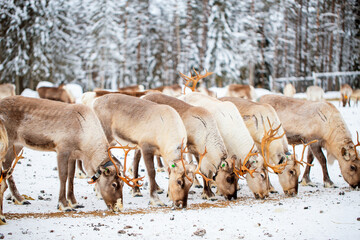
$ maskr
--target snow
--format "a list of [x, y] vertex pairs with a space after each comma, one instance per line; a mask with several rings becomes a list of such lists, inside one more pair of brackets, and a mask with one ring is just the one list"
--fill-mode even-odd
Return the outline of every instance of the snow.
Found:
[[[4, 200], [4, 211], [8, 224], [0, 227], [0, 234], [6, 239], [113, 239], [117, 238], [130, 239], [178, 239], [201, 238], [194, 233], [204, 228], [205, 232], [203, 239], [360, 239], [360, 221], [356, 220], [360, 217], [360, 191], [351, 190], [341, 175], [338, 163], [328, 166], [330, 176], [337, 188], [323, 188], [321, 167], [317, 161], [311, 171], [311, 179], [318, 186], [314, 187], [300, 185], [298, 196], [289, 198], [284, 196], [276, 175], [270, 174], [271, 181], [278, 193], [272, 194], [266, 200], [256, 200], [243, 180], [239, 180], [241, 189], [238, 193], [238, 200], [227, 201], [218, 195], [218, 200], [213, 202], [201, 199], [202, 189], [192, 188], [189, 197], [188, 210], [172, 210], [168, 207], [152, 207], [148, 206], [149, 196], [148, 180], [143, 162], [141, 161], [140, 176], [146, 175], [144, 187], [142, 189], [143, 197], [132, 198], [128, 185], [124, 185], [124, 210], [120, 213], [114, 213], [108, 212], [103, 201], [97, 198], [92, 185], [88, 184], [86, 179], [75, 178], [75, 195], [79, 203], [86, 207], [72, 213], [62, 213], [56, 209], [59, 190], [59, 183], [57, 169], [56, 153], [50, 152], [39, 152], [25, 148], [24, 157], [17, 165], [13, 175], [20, 193], [30, 196], [36, 200], [30, 200], [31, 205], [15, 205], [8, 200]], [[332, 103], [341, 111], [355, 142], [356, 138], [355, 130], [360, 130], [360, 108], [356, 107], [347, 108], [339, 107], [338, 101]], [[156, 175], [157, 182], [163, 189], [167, 189], [167, 173], [161, 172]], [[170, 205], [165, 193], [159, 195], [162, 201]], [[301, 154], [302, 146], [297, 146], [296, 153]], [[115, 155], [121, 157], [122, 153], [118, 150], [114, 150]], [[5, 196], [10, 193], [7, 189]], [[302, 173], [305, 168], [301, 167]]]

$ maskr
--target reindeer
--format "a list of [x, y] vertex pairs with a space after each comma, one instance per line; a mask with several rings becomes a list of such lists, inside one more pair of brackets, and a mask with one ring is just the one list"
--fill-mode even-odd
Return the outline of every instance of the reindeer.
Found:
[[[194, 164], [181, 163], [182, 154], [187, 143], [187, 135], [185, 127], [178, 113], [171, 107], [154, 103], [149, 101], [121, 94], [108, 94], [95, 99], [93, 104], [93, 108], [99, 119], [103, 127], [109, 143], [114, 143], [118, 141], [122, 144], [136, 145], [140, 149], [145, 162], [150, 182], [150, 204], [164, 206], [156, 191], [159, 187], [155, 180], [155, 173], [153, 160], [154, 155], [161, 156], [165, 163], [166, 168], [170, 170], [169, 187], [169, 196], [175, 206], [185, 208], [187, 205], [188, 192], [191, 186], [194, 175], [198, 170]], [[138, 171], [134, 169], [135, 175]]]
[[71, 93], [68, 91], [64, 85], [65, 84], [62, 84], [58, 87], [41, 87], [37, 89], [37, 91], [39, 95], [40, 98], [52, 100], [59, 101], [67, 103], [75, 103], [75, 100]]
[[179, 97], [182, 93], [182, 87], [178, 84], [172, 84], [174, 85], [167, 86], [163, 86], [151, 89], [151, 90], [156, 91], [162, 92], [163, 94], [174, 97]]
[[[315, 102], [274, 95], [265, 95], [260, 98], [260, 102], [270, 104], [276, 111], [284, 129], [287, 137], [290, 144], [300, 144], [303, 142], [308, 142], [314, 140], [318, 140], [318, 142], [309, 145], [311, 151], [308, 151], [307, 161], [310, 165], [313, 162], [314, 156], [318, 159], [321, 165], [323, 173], [323, 179], [325, 187], [333, 187], [333, 183], [328, 174], [326, 163], [326, 159], [321, 149], [324, 148], [328, 154], [328, 159], [331, 164], [336, 158], [339, 163], [341, 172], [345, 180], [350, 186], [354, 188], [360, 185], [360, 160], [357, 154], [355, 147], [360, 144], [354, 145], [351, 135], [339, 111], [331, 103], [323, 102]], [[311, 166], [307, 165], [301, 183], [304, 185], [312, 185], [309, 175]]]
[[118, 89], [119, 92], [140, 92], [144, 91], [144, 86], [142, 85], [133, 85], [131, 86], [130, 86], [119, 88]]
[[202, 106], [211, 112], [217, 123], [220, 132], [223, 139], [229, 155], [235, 159], [235, 166], [249, 164], [245, 167], [253, 171], [246, 175], [246, 179], [249, 187], [254, 194], [255, 198], [260, 198], [262, 199], [268, 196], [269, 186], [267, 172], [264, 166], [263, 158], [255, 153], [258, 152], [254, 142], [242, 118], [234, 104], [230, 102], [221, 102], [220, 100], [198, 93], [193, 92], [180, 97], [180, 99], [195, 106]]
[[[221, 136], [215, 120], [210, 112], [203, 108], [190, 105], [176, 98], [159, 93], [156, 93], [147, 95], [141, 98], [157, 103], [169, 105], [177, 111], [182, 119], [186, 129], [188, 141], [187, 146], [190, 153], [194, 154], [198, 162], [201, 154], [206, 147], [207, 153], [202, 161], [201, 172], [205, 173], [204, 175], [210, 178], [216, 173], [216, 184], [218, 187], [220, 194], [224, 196], [229, 200], [237, 198], [236, 193], [236, 176], [232, 169], [233, 168], [225, 168], [225, 166], [232, 166], [232, 160], [227, 158], [228, 154], [225, 145]], [[207, 182], [204, 178], [204, 190], [202, 196], [203, 199], [211, 199], [215, 196]], [[225, 165], [224, 168], [220, 166]]]
[[225, 96], [230, 97], [237, 97], [252, 100], [256, 100], [256, 94], [253, 86], [249, 85], [234, 84], [230, 84], [227, 88], [227, 90], [225, 94]]
[[325, 95], [324, 91], [321, 87], [317, 86], [309, 86], [306, 91], [307, 96], [307, 100], [312, 101], [323, 101], [324, 99], [324, 95]]
[[[2, 165], [3, 169], [10, 169], [13, 160], [23, 147], [27, 147], [35, 150], [44, 151], [55, 151], [57, 154], [57, 159], [60, 184], [60, 188], [58, 204], [58, 209], [62, 211], [69, 211], [82, 206], [75, 199], [73, 182], [75, 169], [75, 160], [79, 159], [83, 161], [85, 169], [89, 174], [94, 175], [92, 178], [100, 192], [107, 206], [110, 210], [117, 211], [121, 210], [123, 201], [122, 191], [123, 183], [118, 176], [115, 166], [110, 160], [108, 152], [109, 144], [99, 121], [95, 114], [89, 107], [78, 104], [70, 104], [42, 99], [30, 98], [19, 96], [14, 96], [0, 100], [0, 116], [1, 122], [4, 127], [1, 132], [5, 132], [8, 137], [8, 146], [13, 146], [14, 150], [9, 147], [5, 149], [5, 160]], [[24, 198], [18, 193], [12, 176], [6, 176], [12, 193], [19, 203], [23, 202]], [[2, 181], [0, 197], [7, 188], [5, 181]], [[68, 180], [68, 186], [66, 195], [66, 183]], [[3, 222], [6, 220], [1, 216]]]
[[1, 84], [0, 87], [0, 99], [10, 96], [14, 96], [16, 95], [15, 92], [15, 85], [13, 84], [8, 83], [4, 84]]
[[339, 100], [343, 103], [343, 107], [345, 107], [347, 103], [350, 108], [350, 99], [353, 91], [349, 84], [343, 84], [340, 89], [341, 99]]
[[296, 91], [295, 87], [290, 83], [289, 83], [287, 84], [286, 84], [283, 90], [283, 92], [284, 96], [291, 97], [293, 97], [295, 95]]
[[[265, 160], [269, 159], [269, 162], [264, 161], [271, 167], [273, 165], [280, 165], [286, 163], [283, 170], [276, 172], [279, 178], [279, 180], [284, 192], [288, 196], [292, 196], [297, 194], [298, 190], [298, 178], [300, 174], [300, 166], [294, 159], [290, 153], [288, 147], [288, 143], [284, 130], [281, 125], [281, 123], [273, 107], [268, 104], [254, 102], [244, 99], [232, 97], [224, 97], [219, 100], [232, 102], [237, 108], [243, 119], [246, 126], [255, 142], [257, 149], [266, 150], [269, 152], [261, 152]], [[274, 131], [271, 126], [278, 126], [278, 129], [273, 137], [273, 141], [268, 144], [268, 148], [264, 149], [265, 144], [264, 140], [269, 137], [267, 133], [271, 130]], [[270, 191], [273, 192], [275, 191], [270, 183]]]
[[352, 94], [351, 97], [351, 99], [352, 97], [354, 101], [356, 106], [358, 105], [358, 102], [360, 98], [360, 89], [355, 89]]

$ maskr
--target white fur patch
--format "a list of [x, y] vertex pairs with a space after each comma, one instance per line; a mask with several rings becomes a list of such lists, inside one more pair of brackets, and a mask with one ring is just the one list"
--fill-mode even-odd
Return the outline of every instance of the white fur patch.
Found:
[[123, 208], [122, 199], [118, 198], [120, 199], [117, 199], [117, 201], [115, 205], [114, 210], [116, 212], [122, 211]]

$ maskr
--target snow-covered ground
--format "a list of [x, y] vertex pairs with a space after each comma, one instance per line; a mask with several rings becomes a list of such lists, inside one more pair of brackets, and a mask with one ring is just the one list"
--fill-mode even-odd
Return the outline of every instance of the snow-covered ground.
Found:
[[[310, 176], [317, 187], [309, 187], [299, 186], [298, 196], [289, 198], [284, 196], [276, 175], [270, 174], [271, 181], [279, 193], [273, 194], [266, 200], [256, 200], [251, 193], [244, 180], [240, 180], [241, 189], [238, 193], [238, 200], [226, 201], [220, 196], [217, 201], [201, 200], [201, 189], [192, 188], [189, 198], [187, 210], [172, 210], [168, 207], [149, 207], [148, 180], [146, 176], [145, 185], [142, 189], [143, 197], [132, 198], [128, 185], [124, 186], [124, 210], [120, 213], [114, 213], [108, 212], [103, 201], [97, 198], [92, 185], [87, 184], [87, 179], [75, 179], [75, 192], [78, 202], [86, 206], [74, 213], [63, 213], [56, 210], [59, 188], [56, 157], [56, 153], [41, 152], [25, 149], [24, 158], [18, 164], [14, 172], [14, 178], [21, 194], [25, 194], [35, 199], [30, 201], [31, 205], [18, 206], [8, 200], [4, 200], [4, 211], [8, 224], [0, 227], [0, 238], [9, 239], [159, 239], [187, 239], [191, 238], [218, 239], [360, 239], [360, 191], [351, 190], [341, 175], [338, 163], [328, 166], [330, 176], [337, 188], [328, 189], [323, 187], [321, 167], [316, 160]], [[340, 110], [353, 136], [356, 141], [356, 130], [360, 131], [360, 107], [342, 108], [335, 100], [334, 105]], [[157, 174], [156, 180], [163, 189], [167, 189], [167, 174], [162, 172]], [[162, 201], [170, 205], [165, 193], [160, 195]], [[140, 176], [147, 175], [142, 162]], [[303, 147], [299, 146], [295, 149], [299, 155]], [[121, 156], [121, 152], [117, 151], [116, 155]], [[5, 196], [9, 193], [7, 189]]]

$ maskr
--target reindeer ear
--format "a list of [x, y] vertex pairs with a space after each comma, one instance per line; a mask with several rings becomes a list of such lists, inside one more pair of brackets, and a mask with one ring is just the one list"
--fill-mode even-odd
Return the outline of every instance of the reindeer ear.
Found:
[[343, 147], [341, 149], [341, 154], [343, 158], [347, 161], [351, 160], [350, 159], [349, 153], [347, 149]]

